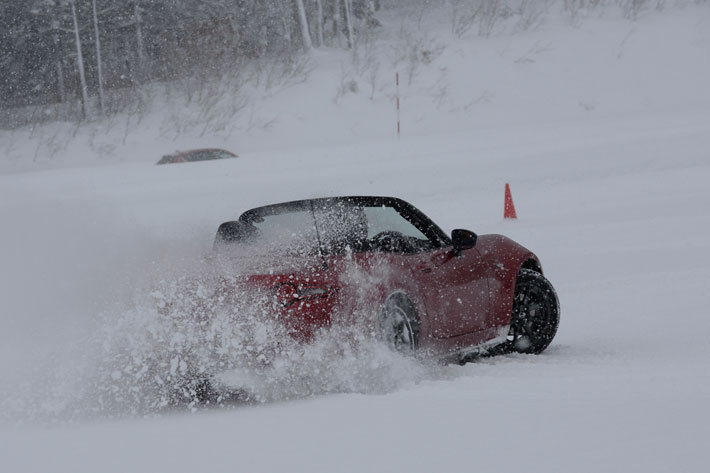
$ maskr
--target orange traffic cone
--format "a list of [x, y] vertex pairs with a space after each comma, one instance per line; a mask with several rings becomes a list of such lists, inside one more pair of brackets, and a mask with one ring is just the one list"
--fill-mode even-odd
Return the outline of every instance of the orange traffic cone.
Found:
[[517, 219], [517, 217], [511, 193], [509, 184], [507, 182], [505, 185], [505, 191], [504, 214], [504, 219]]

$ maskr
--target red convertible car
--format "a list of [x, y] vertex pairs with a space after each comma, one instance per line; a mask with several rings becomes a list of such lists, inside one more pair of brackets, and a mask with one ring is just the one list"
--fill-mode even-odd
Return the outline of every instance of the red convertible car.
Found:
[[243, 281], [273, 298], [277, 312], [273, 315], [283, 322], [291, 336], [306, 343], [320, 330], [327, 330], [337, 317], [353, 316], [353, 309], [367, 299], [375, 309], [369, 328], [395, 351], [454, 362], [466, 362], [476, 356], [509, 352], [540, 353], [548, 347], [557, 331], [560, 313], [556, 291], [543, 275], [540, 261], [530, 250], [502, 235], [477, 235], [471, 231], [458, 229], [447, 235], [430, 219], [409, 203], [393, 197], [351, 196], [301, 200], [256, 208], [243, 213], [238, 220], [226, 222], [219, 226], [215, 242], [216, 254], [248, 262]]

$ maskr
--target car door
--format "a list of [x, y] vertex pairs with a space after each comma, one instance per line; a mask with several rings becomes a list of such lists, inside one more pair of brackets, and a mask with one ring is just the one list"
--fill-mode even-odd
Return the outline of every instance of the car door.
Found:
[[379, 235], [397, 234], [414, 244], [410, 247], [402, 247], [397, 251], [389, 254], [392, 268], [397, 268], [406, 278], [415, 283], [417, 298], [424, 300], [427, 317], [430, 321], [431, 336], [440, 339], [447, 339], [481, 331], [489, 326], [489, 291], [487, 275], [480, 253], [474, 248], [462, 251], [455, 251], [451, 245], [442, 246], [425, 235], [424, 231], [393, 207], [382, 206], [365, 208], [364, 211], [367, 222], [368, 236], [369, 240], [377, 240]]
[[438, 339], [447, 339], [483, 331], [490, 326], [490, 311], [488, 278], [480, 253], [474, 248], [457, 252], [451, 247], [445, 247], [424, 255], [416, 270], [416, 277], [426, 305], [427, 315], [432, 321], [432, 336]]

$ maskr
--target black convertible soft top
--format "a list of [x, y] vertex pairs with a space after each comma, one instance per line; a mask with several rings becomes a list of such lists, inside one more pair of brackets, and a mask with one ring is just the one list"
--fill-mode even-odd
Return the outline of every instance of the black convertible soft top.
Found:
[[382, 196], [333, 196], [284, 202], [255, 208], [242, 213], [237, 221], [231, 221], [222, 223], [218, 230], [215, 243], [238, 241], [249, 234], [250, 224], [260, 221], [263, 217], [301, 211], [317, 212], [349, 207], [391, 207], [421, 231], [431, 242], [440, 247], [450, 245], [452, 241], [441, 228], [414, 206], [399, 198]]

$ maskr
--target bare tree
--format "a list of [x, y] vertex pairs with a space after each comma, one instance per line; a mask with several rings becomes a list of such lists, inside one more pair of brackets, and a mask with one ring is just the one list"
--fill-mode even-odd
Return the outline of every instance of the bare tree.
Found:
[[[66, 101], [66, 88], [64, 79], [63, 60], [61, 54], [56, 53], [56, 60], [57, 83], [59, 95], [59, 101], [63, 103]], [[56, 19], [52, 21], [53, 37], [53, 41], [56, 52], [60, 50], [59, 23]]]
[[302, 37], [303, 42], [303, 46], [306, 51], [309, 51], [313, 49], [307, 18], [306, 12], [303, 0], [296, 0], [297, 9], [298, 11], [299, 21]]
[[146, 65], [146, 58], [144, 46], [142, 23], [142, 16], [141, 18], [142, 9], [137, 0], [134, 6], [134, 20], [136, 31], [135, 30], [136, 38], [136, 45], [138, 57], [140, 81], [142, 82], [144, 78], [143, 76]]
[[102, 71], [102, 64], [101, 53], [100, 36], [97, 9], [96, 0], [92, 0], [93, 15], [93, 19], [95, 34], [95, 39], [96, 55], [97, 65], [98, 81], [99, 99], [100, 110], [103, 115], [105, 110], [104, 101], [103, 76]]
[[74, 0], [69, 0], [69, 4], [71, 8], [77, 54], [77, 63], [79, 71], [82, 97], [82, 115], [86, 118], [89, 103], [88, 94], [88, 89], [85, 76], [85, 71], [82, 52], [80, 33]]
[[345, 18], [347, 30], [348, 40], [348, 47], [350, 48], [354, 47], [354, 28], [353, 21], [352, 0], [343, 0], [344, 5], [345, 9]]
[[342, 23], [341, 16], [341, 0], [334, 0], [333, 25], [333, 34], [335, 38], [337, 44], [340, 45], [340, 37], [341, 21]]
[[324, 45], [323, 22], [324, 24], [323, 9], [322, 0], [316, 0], [317, 11], [316, 12], [316, 31], [318, 46], [322, 47]]

